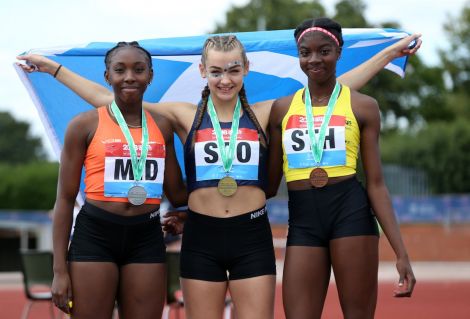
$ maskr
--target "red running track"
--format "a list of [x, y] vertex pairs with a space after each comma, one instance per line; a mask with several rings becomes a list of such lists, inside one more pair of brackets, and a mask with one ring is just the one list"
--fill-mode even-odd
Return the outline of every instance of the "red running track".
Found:
[[[470, 319], [470, 281], [464, 281], [460, 282], [454, 281], [437, 281], [435, 282], [418, 282], [412, 298], [400, 299], [393, 298], [394, 283], [382, 282], [379, 286], [378, 304], [376, 314], [376, 318], [381, 319], [460, 319]], [[0, 288], [0, 319], [20, 319], [22, 309], [26, 301], [23, 291], [17, 288], [8, 289]], [[330, 287], [326, 302], [322, 319], [342, 319], [342, 316], [335, 287], [333, 283]], [[48, 306], [45, 304], [37, 304], [33, 306], [29, 319], [40, 319], [49, 318]], [[284, 319], [281, 292], [281, 286], [278, 284], [276, 298], [276, 310], [275, 319]]]

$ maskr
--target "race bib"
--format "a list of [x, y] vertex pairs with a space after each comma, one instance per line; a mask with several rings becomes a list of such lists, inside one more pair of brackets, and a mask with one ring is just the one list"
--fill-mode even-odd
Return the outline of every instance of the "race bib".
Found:
[[[289, 168], [307, 168], [317, 166], [313, 157], [310, 140], [308, 133], [306, 117], [302, 115], [292, 115], [287, 122], [283, 137], [283, 142], [284, 148], [287, 158]], [[341, 166], [346, 164], [345, 129], [345, 116], [337, 115], [332, 115], [326, 131], [325, 138], [324, 149], [321, 161], [320, 166]], [[314, 116], [314, 121], [315, 133], [317, 134], [323, 120], [323, 115]]]
[[[226, 176], [217, 143], [215, 134], [213, 128], [208, 128], [196, 131], [195, 146], [196, 180], [199, 181], [219, 179]], [[257, 130], [245, 128], [238, 129], [237, 141], [235, 151], [235, 156], [229, 176], [237, 180], [258, 180], [259, 152], [259, 142]], [[223, 138], [227, 146], [229, 142], [229, 138], [231, 133], [231, 129], [222, 129]]]
[[[104, 183], [104, 196], [111, 197], [127, 197], [128, 190], [135, 185], [134, 175], [132, 169], [132, 165], [129, 148], [129, 145], [118, 140], [105, 141], [105, 160]], [[143, 175], [139, 185], [144, 187], [147, 192], [147, 198], [161, 198], [163, 189], [163, 182], [165, 163], [165, 145], [154, 142], [149, 142], [148, 154], [144, 169]], [[138, 144], [136, 147], [137, 154], [140, 156], [142, 145]]]

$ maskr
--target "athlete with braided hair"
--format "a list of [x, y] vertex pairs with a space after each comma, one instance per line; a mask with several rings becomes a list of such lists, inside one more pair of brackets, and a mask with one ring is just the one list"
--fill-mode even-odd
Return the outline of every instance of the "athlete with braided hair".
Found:
[[207, 39], [203, 47], [200, 67], [201, 75], [208, 80], [202, 94], [202, 100], [193, 117], [184, 146], [188, 191], [190, 198], [181, 251], [181, 273], [186, 312], [190, 318], [220, 318], [223, 310], [225, 296], [229, 288], [238, 318], [272, 318], [274, 314], [275, 260], [271, 231], [265, 207], [265, 200], [267, 146], [264, 128], [257, 121], [253, 110], [247, 102], [243, 87], [243, 77], [248, 73], [249, 65], [243, 46], [235, 36], [216, 36]]
[[[267, 130], [272, 100], [249, 105], [244, 90], [244, 77], [249, 71], [249, 63], [243, 46], [234, 35], [210, 36], [204, 43], [200, 66], [201, 76], [208, 80], [199, 105], [181, 102], [149, 103], [143, 105], [148, 111], [165, 116], [169, 120], [184, 146], [189, 208], [185, 224], [181, 252], [181, 274], [185, 308], [188, 318], [220, 318], [223, 312], [225, 297], [228, 289], [234, 303], [237, 318], [274, 318], [275, 259], [270, 227], [265, 206], [267, 181]], [[38, 55], [27, 55], [19, 58], [35, 64], [39, 71], [55, 74], [57, 79], [94, 106], [109, 104], [114, 95], [102, 86], [81, 77], [64, 67], [56, 75], [57, 63]], [[404, 54], [415, 53], [406, 49], [407, 44], [418, 36], [414, 34], [382, 52], [353, 71], [343, 76], [339, 79], [352, 87], [361, 86], [393, 59]], [[25, 66], [26, 71], [33, 71]]]

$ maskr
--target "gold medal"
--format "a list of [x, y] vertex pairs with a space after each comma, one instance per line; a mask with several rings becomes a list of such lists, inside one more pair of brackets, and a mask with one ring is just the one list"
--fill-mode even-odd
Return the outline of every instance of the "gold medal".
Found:
[[237, 190], [237, 186], [236, 180], [229, 176], [226, 176], [219, 180], [219, 182], [217, 188], [220, 194], [227, 197], [232, 196]]
[[326, 171], [322, 168], [318, 167], [312, 170], [310, 176], [310, 182], [314, 187], [319, 188], [324, 187], [328, 182], [328, 175]]

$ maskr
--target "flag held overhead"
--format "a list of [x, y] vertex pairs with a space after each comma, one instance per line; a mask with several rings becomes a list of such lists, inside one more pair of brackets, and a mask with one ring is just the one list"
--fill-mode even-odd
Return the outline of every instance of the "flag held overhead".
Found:
[[[250, 103], [281, 97], [291, 94], [305, 85], [307, 79], [299, 67], [296, 44], [292, 30], [250, 32], [234, 33], [244, 45], [250, 62], [250, 71], [244, 80], [247, 95]], [[149, 102], [168, 101], [181, 101], [195, 103], [199, 101], [206, 80], [201, 78], [198, 67], [203, 43], [209, 35], [186, 37], [163, 38], [139, 40], [140, 45], [149, 51], [152, 56], [155, 75], [154, 80], [145, 93], [144, 99]], [[17, 71], [37, 108], [56, 153], [59, 154], [63, 144], [65, 132], [68, 122], [79, 113], [93, 108], [47, 73], [26, 73], [20, 67], [16, 66]], [[357, 66], [388, 46], [409, 35], [403, 31], [392, 29], [350, 29], [344, 28], [343, 33], [344, 44], [341, 57], [337, 65], [338, 76]], [[44, 55], [86, 78], [106, 86], [103, 74], [105, 68], [104, 61], [105, 53], [116, 44], [108, 42], [93, 42], [83, 45], [30, 50], [29, 52]], [[407, 57], [401, 57], [388, 64], [386, 68], [404, 77]], [[182, 146], [176, 142], [177, 158], [182, 161]]]

